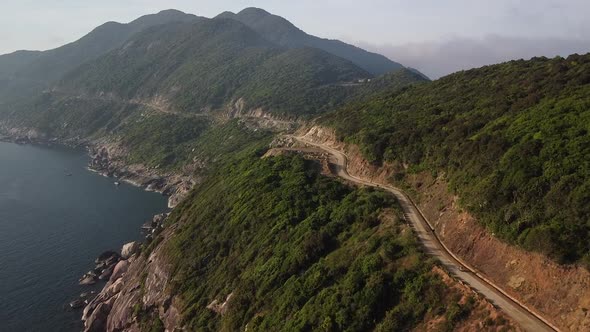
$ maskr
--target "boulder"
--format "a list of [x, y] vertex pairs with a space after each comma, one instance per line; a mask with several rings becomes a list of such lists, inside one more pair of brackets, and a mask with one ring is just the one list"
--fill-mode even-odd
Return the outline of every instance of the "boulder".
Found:
[[104, 303], [100, 303], [92, 313], [88, 319], [85, 323], [85, 330], [91, 332], [101, 332], [106, 331], [107, 321], [111, 308], [108, 304]]
[[78, 309], [82, 308], [85, 304], [84, 301], [80, 300], [81, 299], [76, 299], [69, 304], [72, 309]]
[[95, 261], [96, 264], [102, 264], [100, 263], [106, 262], [110, 260], [117, 259], [118, 261], [119, 255], [117, 252], [111, 251], [106, 251], [99, 255], [99, 256]]
[[113, 282], [118, 279], [125, 273], [126, 273], [129, 267], [130, 263], [126, 260], [123, 260], [118, 262], [114, 268], [110, 278], [110, 282]]
[[105, 269], [104, 269], [98, 278], [100, 280], [108, 280], [112, 274], [114, 269], [114, 265], [109, 267]]
[[108, 259], [105, 261], [105, 265], [108, 267], [115, 265], [117, 262], [121, 260], [121, 258], [118, 254], [117, 256], [113, 256]]
[[121, 254], [122, 258], [127, 259], [134, 255], [134, 254], [138, 253], [141, 247], [140, 243], [136, 242], [131, 242], [126, 244], [122, 247]]
[[113, 284], [109, 286], [101, 292], [105, 297], [110, 298], [111, 298], [120, 292], [124, 286], [123, 279], [117, 279]]
[[82, 277], [82, 278], [79, 282], [80, 285], [92, 285], [96, 283], [96, 276], [91, 274], [86, 274], [86, 275]]

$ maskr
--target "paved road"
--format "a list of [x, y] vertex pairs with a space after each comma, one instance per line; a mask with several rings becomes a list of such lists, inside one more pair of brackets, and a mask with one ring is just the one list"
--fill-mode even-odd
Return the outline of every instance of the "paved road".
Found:
[[336, 167], [337, 175], [351, 182], [368, 186], [377, 187], [390, 192], [397, 198], [403, 210], [405, 218], [412, 226], [428, 254], [436, 257], [446, 269], [461, 279], [473, 289], [484, 296], [495, 305], [503, 310], [524, 329], [531, 332], [560, 331], [541, 317], [533, 312], [524, 305], [511, 297], [476, 271], [463, 262], [445, 247], [423, 215], [409, 197], [399, 189], [394, 187], [376, 183], [350, 175], [347, 171], [347, 158], [343, 153], [328, 146], [312, 142], [301, 137], [292, 137], [300, 142], [309, 145], [314, 146], [330, 153], [336, 160]]

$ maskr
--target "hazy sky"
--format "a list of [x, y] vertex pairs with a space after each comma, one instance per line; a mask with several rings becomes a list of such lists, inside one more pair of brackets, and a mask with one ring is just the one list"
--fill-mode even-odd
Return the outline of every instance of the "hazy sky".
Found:
[[[354, 1], [346, 0], [250, 1], [228, 0], [203, 1], [197, 0], [52, 0], [0, 0], [0, 54], [22, 49], [49, 49], [77, 39], [105, 21], [128, 22], [142, 15], [172, 8], [202, 16], [210, 17], [226, 10], [237, 11], [250, 6], [260, 7], [286, 18], [307, 32], [322, 37], [336, 38], [382, 52], [394, 60], [424, 70], [427, 74], [436, 77], [457, 69], [518, 57], [528, 57], [528, 53], [551, 56], [559, 54], [566, 55], [573, 50], [584, 53], [590, 51], [590, 21], [587, 17], [590, 12], [590, 0], [584, 0], [372, 0]], [[441, 62], [441, 57], [453, 55], [458, 50], [474, 53], [460, 54], [469, 57], [464, 65], [461, 60]]]

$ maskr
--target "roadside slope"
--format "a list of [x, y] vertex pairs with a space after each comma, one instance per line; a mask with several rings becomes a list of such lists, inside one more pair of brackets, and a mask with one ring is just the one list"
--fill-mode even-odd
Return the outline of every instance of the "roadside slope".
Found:
[[345, 154], [327, 145], [314, 142], [303, 137], [294, 137], [301, 142], [318, 147], [330, 153], [336, 158], [338, 175], [343, 178], [354, 183], [384, 189], [392, 193], [399, 201], [407, 220], [411, 222], [420, 240], [429, 254], [439, 259], [447, 269], [469, 284], [473, 288], [485, 296], [502, 309], [524, 328], [529, 331], [553, 331], [558, 330], [539, 315], [510, 297], [488, 281], [477, 275], [474, 270], [467, 266], [444, 247], [417, 208], [407, 195], [397, 188], [385, 184], [381, 184], [350, 175], [347, 170], [347, 158]]

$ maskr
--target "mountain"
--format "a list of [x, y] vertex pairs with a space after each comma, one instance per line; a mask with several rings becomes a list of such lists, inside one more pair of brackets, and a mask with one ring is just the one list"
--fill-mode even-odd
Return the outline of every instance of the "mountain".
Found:
[[89, 94], [108, 93], [124, 99], [148, 99], [159, 98], [170, 102], [169, 107], [181, 112], [199, 112], [206, 109], [218, 109], [243, 98], [248, 109], [262, 108], [278, 114], [290, 114], [294, 115], [316, 113], [330, 103], [331, 96], [346, 88], [336, 85], [371, 77], [371, 75], [347, 61], [320, 50], [311, 48], [286, 49], [279, 47], [263, 38], [254, 31], [237, 21], [224, 19], [212, 19], [193, 24], [171, 24], [147, 30], [132, 39], [121, 48], [82, 66], [65, 77], [59, 85], [59, 89], [73, 90]]
[[301, 30], [285, 19], [279, 16], [273, 15], [259, 8], [247, 8], [237, 13], [225, 12], [219, 15], [220, 18], [229, 18], [237, 20], [247, 25], [269, 40], [279, 45], [291, 48], [304, 47], [312, 47], [320, 49], [348, 60], [376, 76], [404, 68], [404, 66], [389, 59], [381, 55], [369, 52], [355, 46], [336, 40], [323, 39], [308, 34]]
[[[105, 23], [78, 40], [55, 49], [42, 52], [33, 52], [21, 51], [0, 57], [0, 77], [10, 74], [13, 78], [38, 82], [48, 83], [60, 78], [64, 74], [85, 62], [96, 58], [115, 48], [119, 47], [132, 35], [149, 27], [161, 24], [178, 21], [183, 22], [198, 21], [199, 17], [173, 10], [167, 10], [156, 14], [144, 16], [127, 24], [112, 22]], [[13, 68], [12, 72], [7, 72], [4, 68]]]
[[[35, 89], [13, 89], [25, 70], [19, 71], [0, 92], [0, 122], [6, 128], [30, 128], [43, 135], [62, 139], [105, 139], [119, 141], [128, 151], [129, 160], [155, 166], [178, 168], [187, 160], [186, 150], [199, 143], [199, 137], [217, 126], [215, 119], [240, 117], [276, 118], [289, 121], [306, 118], [329, 111], [346, 102], [372, 93], [374, 89], [397, 87], [425, 81], [405, 68], [384, 77], [394, 78], [392, 84], [374, 85], [387, 78], [380, 78], [368, 83], [374, 75], [347, 60], [320, 49], [311, 47], [287, 47], [276, 44], [238, 20], [224, 18], [206, 19], [183, 14], [175, 11], [167, 11], [144, 17], [126, 25], [109, 22], [76, 42], [53, 51], [38, 54], [34, 62], [60, 67], [53, 59], [56, 53], [63, 53], [84, 62], [47, 85], [24, 79], [21, 84]], [[97, 40], [103, 40], [92, 54], [77, 52]], [[31, 65], [26, 65], [30, 73], [44, 73]], [[114, 47], [99, 56], [97, 49], [104, 50]], [[126, 30], [125, 34], [118, 32], [123, 26]], [[2, 98], [2, 90], [10, 97]], [[151, 150], [159, 153], [142, 153]]]
[[590, 266], [590, 227], [588, 223], [590, 190], [590, 54], [552, 59], [538, 58], [510, 62], [457, 73], [430, 83], [425, 83], [350, 105], [322, 120], [323, 124], [336, 128], [339, 136], [359, 145], [367, 159], [377, 164], [385, 162], [400, 166], [399, 180], [425, 170], [444, 175], [451, 191], [461, 198], [461, 206], [473, 214], [499, 237], [530, 250], [542, 252], [563, 263], [579, 262]]
[[[0, 114], [9, 127], [36, 128], [45, 135], [62, 139], [79, 138], [89, 139], [108, 138], [119, 141], [131, 151], [128, 155], [131, 160], [161, 167], [182, 167], [187, 158], [186, 150], [196, 144], [201, 134], [216, 126], [214, 119], [240, 117], [255, 113], [259, 117], [268, 115], [290, 120], [308, 117], [328, 111], [355, 96], [362, 86], [358, 81], [370, 79], [372, 75], [347, 60], [315, 48], [285, 48], [272, 43], [239, 21], [228, 19], [202, 19], [197, 22], [177, 22], [150, 27], [136, 34], [119, 47], [79, 66], [52, 84], [50, 89], [33, 97], [0, 106]], [[143, 154], [148, 150], [161, 152]]]
[[8, 79], [15, 75], [18, 71], [28, 64], [29, 64], [39, 58], [43, 53], [39, 51], [18, 51], [8, 54], [0, 55], [0, 79]]

